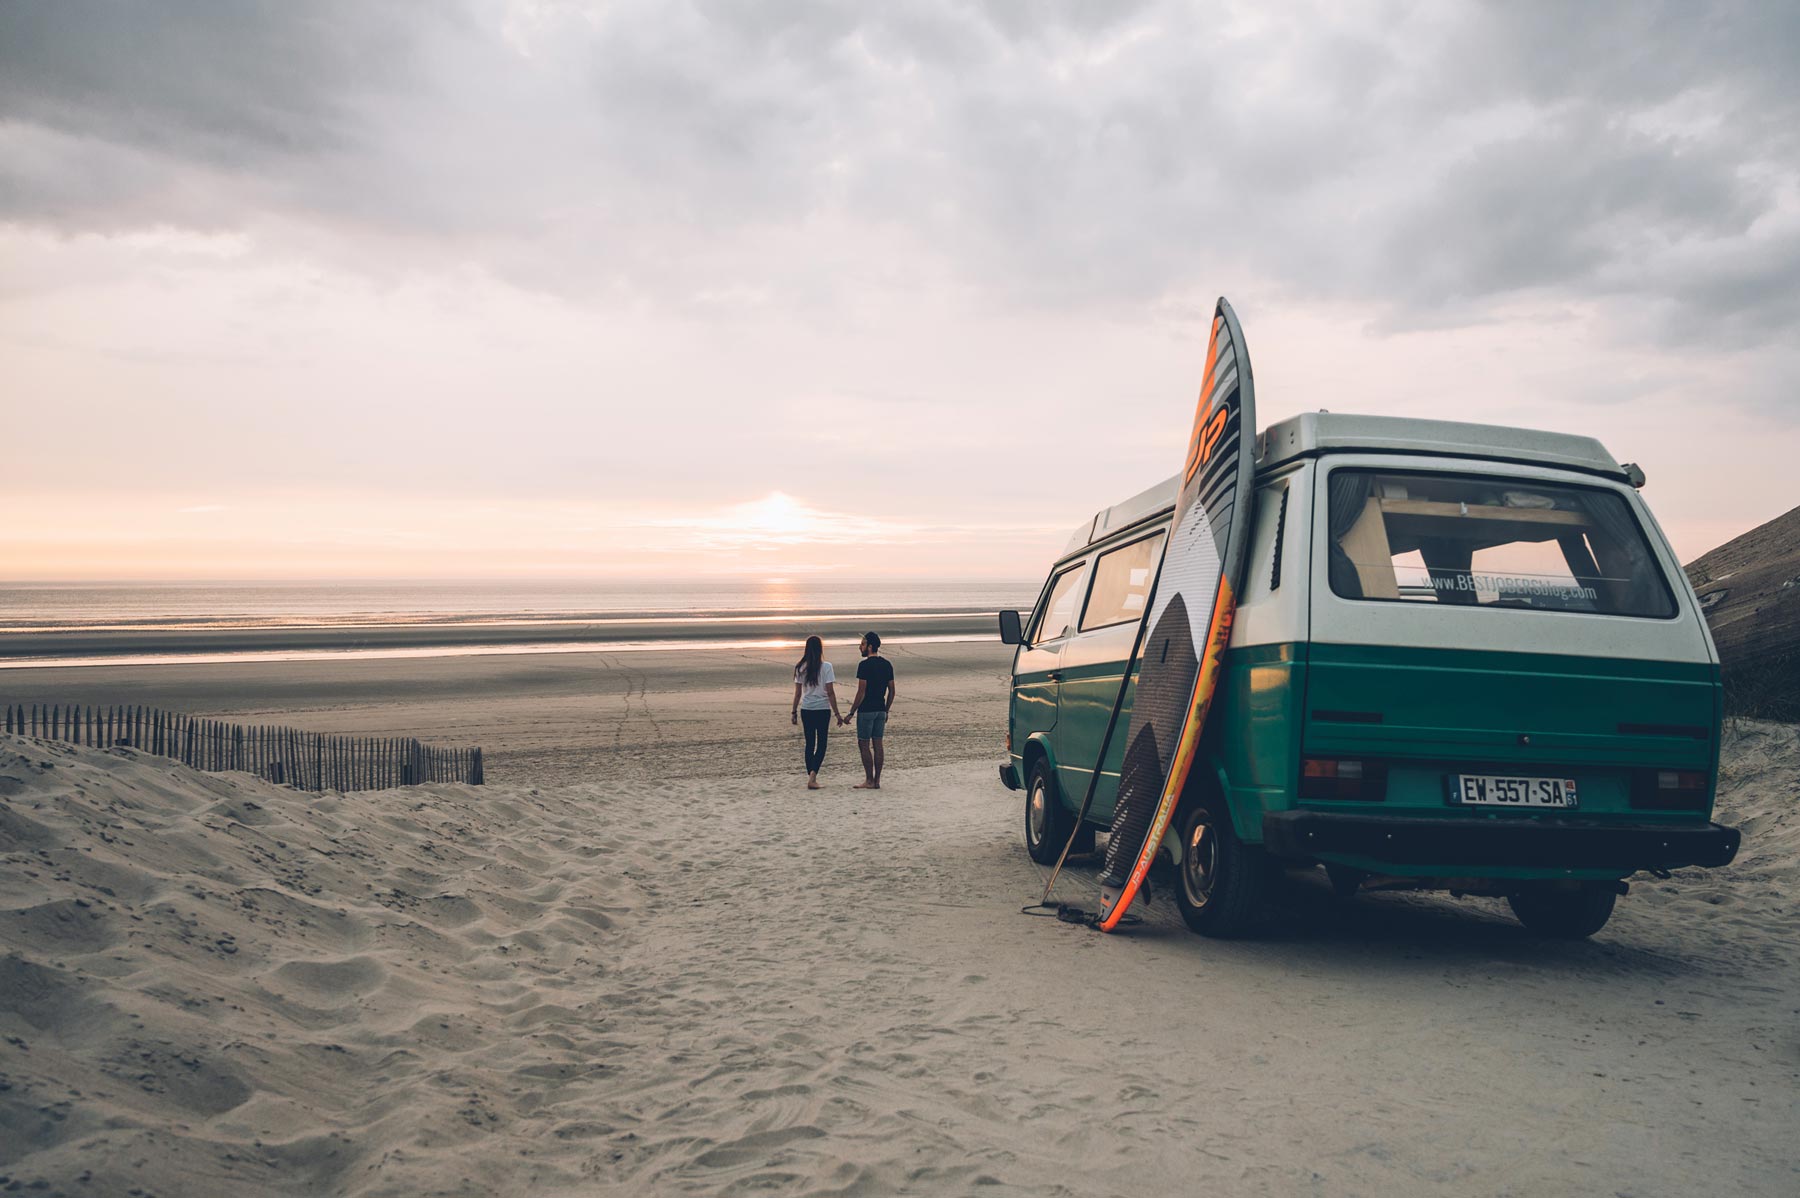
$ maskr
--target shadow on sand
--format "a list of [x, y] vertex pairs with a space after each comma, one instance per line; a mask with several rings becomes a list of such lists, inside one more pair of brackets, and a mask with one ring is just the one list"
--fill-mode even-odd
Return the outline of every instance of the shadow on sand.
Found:
[[[1659, 917], [1680, 919], [1672, 913], [1631, 910], [1633, 896], [1622, 897], [1613, 921], [1590, 941], [1547, 940], [1530, 933], [1512, 917], [1503, 900], [1428, 892], [1363, 892], [1345, 899], [1334, 895], [1321, 869], [1280, 873], [1271, 888], [1269, 915], [1254, 936], [1236, 940], [1208, 939], [1186, 929], [1165, 880], [1127, 935], [1155, 941], [1160, 948], [1211, 960], [1228, 959], [1251, 965], [1347, 974], [1402, 973], [1426, 968], [1477, 973], [1525, 969], [1577, 981], [1615, 982], [1625, 976], [1649, 978], [1716, 977], [1741, 972], [1741, 959], [1729, 951], [1715, 953], [1679, 927], [1659, 927]], [[1071, 859], [1066, 875], [1075, 884], [1063, 898], [1081, 904], [1098, 891], [1100, 859], [1093, 856]]]

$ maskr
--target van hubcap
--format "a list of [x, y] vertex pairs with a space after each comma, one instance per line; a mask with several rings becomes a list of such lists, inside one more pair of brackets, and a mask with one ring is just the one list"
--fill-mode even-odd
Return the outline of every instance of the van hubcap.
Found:
[[1046, 803], [1046, 787], [1040, 782], [1034, 784], [1029, 793], [1027, 805], [1028, 831], [1033, 844], [1042, 844], [1046, 831], [1047, 814]]
[[1204, 907], [1209, 900], [1216, 880], [1217, 860], [1217, 836], [1204, 818], [1195, 824], [1184, 850], [1181, 874], [1186, 897], [1194, 908]]

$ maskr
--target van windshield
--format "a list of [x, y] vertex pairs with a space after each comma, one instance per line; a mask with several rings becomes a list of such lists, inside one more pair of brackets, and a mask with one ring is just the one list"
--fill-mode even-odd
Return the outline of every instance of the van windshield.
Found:
[[1674, 597], [1638, 522], [1621, 496], [1603, 489], [1549, 484], [1527, 479], [1338, 468], [1329, 477], [1329, 580], [1333, 592], [1343, 598], [1664, 618], [1675, 615]]

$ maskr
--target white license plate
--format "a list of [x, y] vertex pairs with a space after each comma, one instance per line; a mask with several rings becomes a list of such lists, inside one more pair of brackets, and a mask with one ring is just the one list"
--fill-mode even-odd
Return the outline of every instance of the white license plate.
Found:
[[1577, 784], [1573, 779], [1482, 775], [1451, 775], [1450, 780], [1451, 800], [1459, 804], [1519, 808], [1573, 809], [1578, 805]]

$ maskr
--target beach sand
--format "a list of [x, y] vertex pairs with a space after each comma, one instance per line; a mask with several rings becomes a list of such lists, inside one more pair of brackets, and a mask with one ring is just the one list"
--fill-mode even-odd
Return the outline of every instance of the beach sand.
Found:
[[[660, 779], [770, 777], [799, 767], [801, 734], [790, 722], [794, 649], [683, 648], [671, 650], [391, 659], [349, 657], [325, 661], [95, 666], [0, 670], [0, 702], [149, 704], [198, 716], [351, 735], [416, 737], [429, 743], [482, 746], [489, 782], [647, 781]], [[905, 741], [896, 766], [1002, 760], [1012, 650], [994, 638], [985, 641], [883, 645], [899, 676], [892, 735]], [[852, 729], [833, 729], [827, 773], [860, 775]], [[832, 649], [842, 710], [847, 712], [856, 687], [854, 647]]]
[[[1748, 725], [1731, 739], [1720, 816], [1750, 833], [1738, 865], [1638, 884], [1593, 943], [1535, 941], [1490, 902], [1390, 895], [1337, 903], [1315, 877], [1292, 880], [1264, 939], [1221, 943], [1188, 935], [1165, 903], [1128, 934], [1111, 936], [1018, 913], [1043, 884], [1019, 843], [1020, 802], [993, 777], [993, 745], [965, 760], [896, 770], [881, 793], [801, 790], [797, 773], [649, 781], [620, 765], [605, 779], [312, 796], [141, 756], [0, 737], [0, 1188], [66, 1195], [777, 1193], [792, 1194], [1790, 1194], [1800, 1188], [1800, 913], [1798, 909], [1800, 745], [1792, 728]], [[1092, 901], [1094, 866], [1077, 866], [1063, 897]], [[919, 762], [905, 727], [896, 721], [895, 759]], [[673, 688], [651, 711], [710, 701]], [[668, 750], [677, 731], [633, 733]]]

